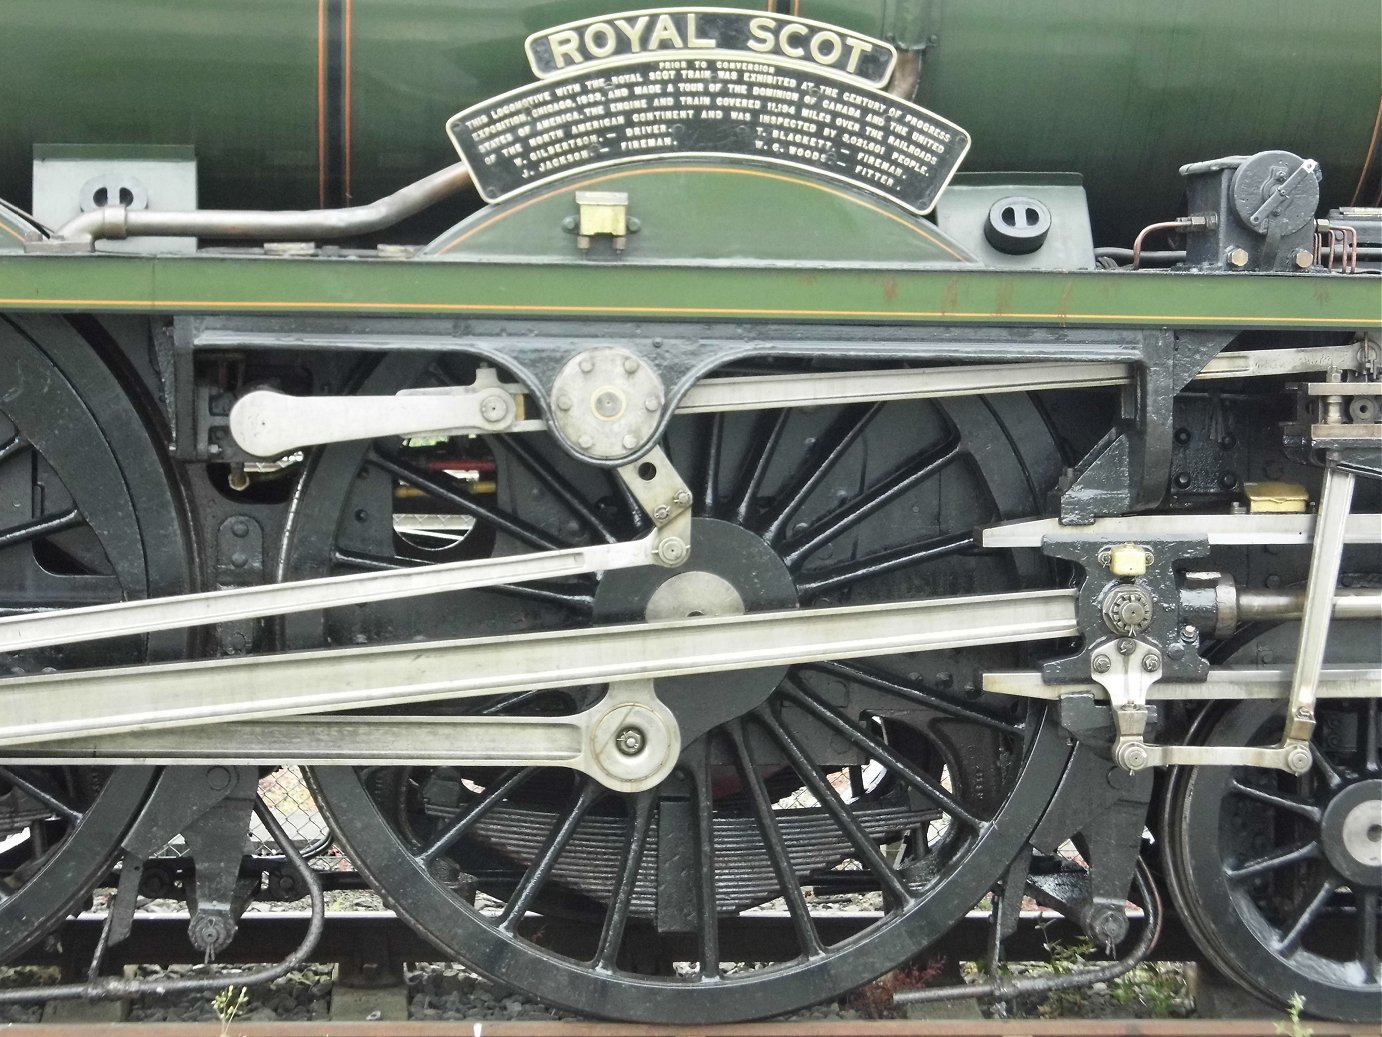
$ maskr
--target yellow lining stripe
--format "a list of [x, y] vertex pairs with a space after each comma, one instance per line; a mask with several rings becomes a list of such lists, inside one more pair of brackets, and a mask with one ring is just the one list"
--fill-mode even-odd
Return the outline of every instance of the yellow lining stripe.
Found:
[[814, 189], [863, 207], [895, 222], [920, 236], [960, 262], [974, 263], [973, 257], [963, 255], [929, 233], [927, 229], [896, 214], [850, 194], [807, 179], [767, 171], [715, 166], [664, 166], [639, 169], [631, 169], [603, 174], [592, 179], [573, 179], [553, 189], [503, 211], [469, 229], [433, 255], [444, 255], [473, 235], [537, 203], [577, 188], [599, 184], [618, 178], [667, 173], [711, 173], [749, 176], [779, 181]]
[[508, 313], [588, 313], [593, 314], [695, 316], [699, 315], [777, 317], [834, 317], [892, 319], [979, 319], [1180, 323], [1185, 322], [1253, 325], [1257, 323], [1365, 327], [1382, 327], [1382, 319], [1358, 319], [1346, 317], [1298, 317], [1184, 314], [1078, 314], [982, 311], [803, 310], [762, 308], [655, 307], [531, 304], [356, 302], [309, 301], [305, 302], [225, 300], [123, 300], [35, 298], [0, 298], [0, 305], [34, 305], [112, 307], [161, 310], [170, 308], [189, 309], [215, 308], [236, 309], [263, 309], [413, 311], [454, 311]]
[[26, 240], [23, 235], [13, 229], [5, 221], [0, 221], [0, 231], [4, 231], [12, 236], [18, 241], [23, 242]]

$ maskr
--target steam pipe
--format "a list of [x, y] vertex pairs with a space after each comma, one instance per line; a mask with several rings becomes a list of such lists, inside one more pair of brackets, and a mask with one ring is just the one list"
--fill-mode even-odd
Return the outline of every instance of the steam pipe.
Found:
[[267, 240], [320, 240], [355, 236], [388, 227], [471, 185], [472, 178], [464, 162], [458, 162], [367, 205], [346, 208], [297, 211], [213, 210], [133, 210], [120, 206], [108, 206], [82, 214], [61, 226], [49, 240], [27, 244], [29, 252], [91, 252], [97, 240], [144, 236], [197, 237]]

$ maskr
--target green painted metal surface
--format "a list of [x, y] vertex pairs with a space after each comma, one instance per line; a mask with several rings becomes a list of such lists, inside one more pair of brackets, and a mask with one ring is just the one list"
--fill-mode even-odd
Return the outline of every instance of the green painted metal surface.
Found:
[[[617, 262], [622, 265], [679, 260], [692, 256], [774, 263], [799, 262], [806, 258], [834, 264], [874, 265], [924, 263], [951, 264], [970, 261], [970, 253], [941, 234], [935, 225], [881, 199], [839, 184], [803, 177], [786, 170], [738, 166], [692, 158], [597, 171], [482, 210], [434, 242], [427, 252], [452, 259], [516, 258], [573, 263]], [[629, 216], [636, 221], [637, 231], [627, 236], [624, 256], [618, 257], [608, 241], [595, 240], [584, 259], [575, 240], [576, 192], [585, 190], [627, 194]]]
[[[38, 143], [192, 144], [199, 154], [203, 204], [209, 207], [305, 207], [328, 201], [368, 201], [455, 158], [441, 131], [444, 119], [473, 102], [531, 80], [521, 47], [525, 34], [569, 19], [641, 6], [637, 0], [158, 0], [6, 0], [0, 7], [0, 196], [27, 205], [31, 145]], [[1281, 146], [1322, 161], [1326, 205], [1350, 201], [1359, 178], [1382, 87], [1382, 8], [1373, 0], [1025, 0], [800, 0], [800, 14], [926, 48], [918, 100], [969, 129], [975, 139], [966, 170], [1073, 170], [1086, 175], [1100, 244], [1117, 244], [1150, 219], [1173, 215], [1182, 190], [1175, 169], [1184, 162]], [[335, 152], [343, 168], [323, 169], [322, 154]], [[724, 6], [761, 7], [766, 3], [719, 0]], [[1364, 195], [1376, 191], [1377, 158]]]
[[1382, 299], [1375, 279], [1355, 276], [1089, 272], [1075, 273], [905, 269], [873, 270], [684, 264], [541, 266], [491, 262], [463, 263], [429, 260], [317, 259], [202, 257], [193, 258], [57, 257], [0, 255], [0, 310], [183, 312], [350, 313], [536, 317], [569, 316], [940, 324], [1009, 324], [1339, 329], [1345, 331], [1382, 328]]

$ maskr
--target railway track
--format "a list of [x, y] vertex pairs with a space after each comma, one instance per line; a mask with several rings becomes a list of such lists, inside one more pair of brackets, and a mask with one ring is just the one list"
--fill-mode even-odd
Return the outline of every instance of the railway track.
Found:
[[[1283, 1032], [1281, 1020], [1124, 1020], [1012, 1019], [1008, 1020], [891, 1020], [831, 1022], [776, 1022], [717, 1025], [650, 1026], [587, 1022], [332, 1022], [232, 1023], [228, 1028], [219, 1023], [190, 1024], [177, 1027], [178, 1034], [256, 1037], [314, 1037], [328, 1033], [334, 1037], [557, 1037], [845, 1037], [1135, 1037], [1278, 1037]], [[169, 1024], [155, 1023], [92, 1024], [79, 1029], [83, 1037], [140, 1037], [145, 1034], [167, 1037]], [[1300, 1032], [1317, 1037], [1376, 1037], [1376, 1028], [1342, 1023], [1315, 1023]], [[24, 1037], [71, 1037], [73, 1026], [40, 1024], [12, 1028]]]

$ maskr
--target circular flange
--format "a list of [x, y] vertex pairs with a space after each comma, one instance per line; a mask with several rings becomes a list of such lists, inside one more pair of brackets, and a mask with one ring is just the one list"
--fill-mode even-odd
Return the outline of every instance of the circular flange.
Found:
[[1317, 176], [1307, 176], [1294, 185], [1292, 193], [1281, 198], [1274, 207], [1264, 213], [1260, 211], [1276, 190], [1301, 168], [1304, 162], [1298, 155], [1284, 151], [1265, 151], [1252, 156], [1239, 167], [1233, 176], [1231, 194], [1235, 211], [1245, 225], [1261, 235], [1273, 229], [1285, 236], [1303, 229], [1314, 219], [1319, 203], [1320, 194]]
[[1328, 804], [1321, 821], [1322, 844], [1328, 860], [1349, 882], [1375, 888], [1382, 887], [1382, 778], [1356, 782], [1340, 791]]
[[[596, 622], [628, 622], [682, 619], [797, 607], [798, 595], [795, 583], [779, 555], [753, 532], [724, 520], [699, 518], [692, 520], [692, 564], [696, 569], [683, 572], [652, 566], [606, 572], [594, 598]], [[781, 682], [788, 668], [779, 666], [661, 679], [657, 683], [657, 696], [675, 715], [683, 743], [688, 745], [709, 729], [758, 706]]]
[[586, 458], [608, 461], [627, 457], [649, 443], [660, 423], [665, 396], [662, 380], [653, 368], [629, 350], [612, 347], [600, 347], [584, 351], [569, 359], [553, 381], [550, 403], [553, 427], [568, 446]]

